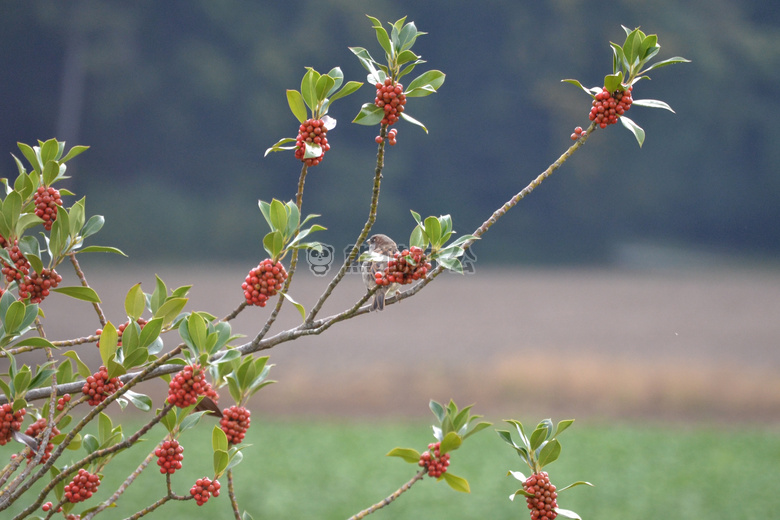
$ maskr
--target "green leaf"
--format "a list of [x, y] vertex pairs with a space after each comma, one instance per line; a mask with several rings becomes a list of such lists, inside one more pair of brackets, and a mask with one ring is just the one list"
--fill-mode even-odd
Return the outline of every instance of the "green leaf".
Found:
[[136, 408], [142, 411], [147, 412], [151, 410], [153, 402], [149, 397], [143, 394], [137, 393], [131, 390], [127, 390], [124, 395]]
[[315, 91], [317, 99], [318, 104], [326, 98], [328, 92], [335, 86], [335, 79], [326, 74], [319, 77], [315, 86]]
[[17, 332], [23, 322], [25, 315], [25, 304], [19, 301], [15, 301], [11, 303], [6, 312], [3, 321], [3, 325], [6, 334], [12, 335]]
[[561, 446], [560, 442], [556, 439], [552, 439], [544, 445], [539, 453], [538, 460], [540, 465], [543, 466], [547, 465], [555, 461], [559, 457], [561, 450]]
[[43, 143], [40, 148], [40, 152], [41, 162], [44, 164], [57, 159], [58, 152], [59, 146], [57, 140], [52, 138]]
[[[307, 115], [308, 115], [304, 101], [301, 93], [295, 90], [287, 89], [286, 93], [288, 104], [292, 113], [298, 120], [301, 123], [307, 120]], [[266, 152], [266, 156], [269, 150], [271, 151], [273, 147]]]
[[334, 93], [330, 98], [330, 102], [331, 104], [336, 100], [344, 97], [353, 93], [362, 87], [363, 83], [355, 81], [350, 81], [345, 84], [343, 88]]
[[582, 485], [586, 485], [591, 487], [595, 487], [590, 482], [584, 481], [578, 481], [557, 490], [560, 492], [564, 490], [569, 489], [576, 486]]
[[212, 449], [215, 451], [219, 451], [219, 450], [227, 452], [228, 448], [228, 442], [227, 437], [224, 431], [217, 425], [215, 425], [212, 431]]
[[301, 316], [302, 319], [305, 319], [306, 315], [306, 312], [304, 306], [293, 299], [287, 292], [283, 292], [282, 294], [298, 311]]
[[155, 318], [160, 317], [162, 318], [163, 327], [169, 325], [176, 318], [186, 305], [188, 298], [170, 298], [158, 308], [154, 315]]
[[407, 50], [412, 47], [415, 42], [418, 35], [426, 33], [418, 32], [414, 23], [415, 22], [411, 22], [405, 25], [401, 30], [398, 37], [399, 45], [399, 49], [403, 51]]
[[518, 448], [517, 444], [512, 440], [510, 432], [505, 430], [496, 430], [496, 432], [502, 440], [514, 448]]
[[57, 292], [76, 299], [86, 301], [92, 303], [100, 303], [101, 301], [97, 293], [91, 287], [75, 286], [70, 287], [64, 287], [51, 289], [52, 292]]
[[604, 81], [604, 87], [610, 92], [614, 92], [618, 90], [624, 90], [622, 83], [623, 77], [623, 73], [624, 72], [620, 71], [615, 74], [605, 76]]
[[467, 433], [463, 437], [464, 440], [469, 437], [493, 425], [491, 424], [493, 423], [483, 421], [477, 424]]
[[273, 199], [270, 206], [270, 215], [271, 231], [282, 231], [286, 229], [287, 221], [287, 212], [284, 203], [276, 199]]
[[445, 420], [446, 412], [443, 406], [439, 403], [433, 400], [429, 401], [429, 407], [437, 419], [440, 424]]
[[[32, 346], [41, 348], [45, 347], [52, 348], [57, 348], [48, 340], [44, 338], [36, 336], [32, 336], [23, 339], [12, 345], [12, 347]], [[69, 381], [61, 381], [58, 376], [58, 383], [67, 382]]]
[[563, 420], [559, 422], [556, 428], [554, 435], [554, 437], [556, 437], [561, 433], [567, 429], [574, 423], [574, 419], [569, 419], [571, 420]]
[[124, 304], [126, 314], [132, 321], [136, 321], [141, 316], [145, 309], [145, 302], [146, 304], [145, 296], [140, 283], [137, 283], [129, 290], [126, 296]]
[[470, 493], [470, 487], [468, 481], [465, 479], [448, 472], [447, 472], [442, 475], [444, 479], [451, 488], [457, 491], [466, 493]]
[[150, 346], [160, 334], [162, 328], [163, 318], [158, 317], [148, 321], [141, 331], [139, 338], [139, 346], [143, 348]]
[[426, 132], [424, 133], [428, 133], [428, 131], [424, 124], [406, 113], [407, 112], [402, 112], [401, 115], [401, 119], [403, 119], [410, 123], [411, 123], [420, 127]]
[[278, 257], [283, 249], [284, 245], [283, 237], [281, 231], [274, 231], [269, 233], [264, 237], [263, 242], [264, 248], [271, 258], [273, 259]]
[[320, 74], [310, 67], [307, 67], [307, 71], [302, 79], [301, 86], [301, 93], [304, 101], [309, 108], [313, 111], [316, 107], [317, 103], [316, 92], [316, 84], [320, 76]]
[[186, 322], [186, 326], [189, 337], [194, 347], [200, 352], [205, 352], [208, 350], [206, 346], [207, 326], [205, 320], [197, 312], [193, 312], [188, 318]]
[[510, 500], [514, 501], [514, 498], [519, 495], [524, 497], [528, 497], [530, 498], [534, 497], [534, 495], [525, 491], [525, 490], [521, 488], [511, 495], [509, 497]]
[[624, 115], [619, 118], [619, 119], [623, 126], [633, 133], [641, 149], [645, 138], [645, 133], [643, 129], [632, 120]]
[[103, 227], [105, 220], [102, 215], [94, 215], [90, 217], [86, 224], [81, 231], [82, 238], [85, 239], [90, 236], [98, 232]]
[[640, 106], [652, 108], [658, 108], [665, 109], [674, 113], [675, 113], [673, 109], [666, 103], [662, 101], [658, 100], [650, 99], [644, 99], [640, 100], [634, 100], [631, 106]]
[[683, 63], [688, 63], [691, 61], [682, 57], [674, 57], [658, 62], [643, 70], [640, 74], [643, 74], [655, 69], [665, 66], [674, 64]]
[[380, 21], [376, 18], [366, 15], [371, 21], [375, 30], [377, 39], [380, 45], [388, 56], [394, 56], [394, 50], [387, 32], [383, 27]]
[[79, 253], [97, 252], [118, 254], [127, 257], [127, 256], [124, 252], [117, 248], [108, 246], [89, 246], [80, 250]]
[[41, 173], [43, 167], [41, 163], [39, 158], [35, 152], [32, 147], [24, 143], [18, 142], [17, 144], [20, 150], [36, 172], [39, 174]]
[[271, 147], [266, 150], [264, 154], [264, 157], [268, 155], [269, 153], [274, 152], [280, 151], [293, 150], [297, 148], [297, 145], [287, 146], [282, 146], [288, 143], [295, 143], [297, 139], [293, 138], [283, 138], [278, 141]]
[[401, 458], [407, 462], [417, 464], [420, 460], [421, 454], [416, 450], [409, 448], [400, 448], [396, 447], [386, 454], [386, 456], [395, 457]]
[[77, 369], [77, 373], [83, 378], [89, 377], [92, 373], [88, 366], [81, 360], [76, 352], [71, 350], [72, 351], [67, 351], [62, 355], [75, 361]]
[[107, 367], [109, 366], [109, 362], [114, 356], [117, 349], [118, 341], [118, 334], [117, 330], [109, 320], [103, 328], [101, 335], [100, 333], [99, 347], [102, 364]]
[[462, 442], [461, 436], [454, 432], [448, 432], [444, 437], [440, 445], [440, 453], [442, 454], [453, 451], [457, 449], [461, 446]]
[[430, 70], [422, 74], [410, 82], [406, 89], [405, 93], [406, 97], [423, 97], [436, 92], [445, 81], [446, 75], [442, 72], [438, 70]]
[[432, 216], [426, 218], [424, 223], [425, 229], [425, 233], [430, 241], [432, 245], [432, 247], [437, 248], [442, 244], [440, 244], [441, 238], [441, 226], [439, 220]]
[[66, 155], [60, 160], [61, 164], [66, 162], [87, 150], [89, 146], [77, 145], [72, 147]]
[[383, 109], [378, 107], [373, 103], [365, 103], [358, 114], [352, 122], [358, 124], [366, 126], [371, 126], [379, 124], [384, 117], [385, 113]]

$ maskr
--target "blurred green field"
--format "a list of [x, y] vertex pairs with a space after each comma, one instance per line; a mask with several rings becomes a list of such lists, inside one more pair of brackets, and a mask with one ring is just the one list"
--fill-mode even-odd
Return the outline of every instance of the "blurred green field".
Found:
[[[563, 452], [560, 459], [548, 467], [551, 479], [560, 487], [577, 480], [591, 481], [596, 487], [580, 486], [561, 493], [559, 506], [577, 511], [583, 518], [604, 520], [634, 518], [739, 519], [768, 518], [780, 508], [780, 432], [768, 426], [716, 427], [673, 425], [622, 424], [617, 425], [577, 423], [561, 437]], [[422, 450], [432, 439], [427, 423], [368, 421], [262, 421], [257, 416], [249, 433], [245, 461], [234, 470], [239, 504], [257, 519], [344, 519], [387, 496], [413, 476], [417, 467], [384, 455], [396, 445]], [[371, 518], [492, 519], [528, 518], [524, 503], [511, 503], [507, 498], [520, 484], [506, 474], [508, 469], [524, 471], [516, 454], [489, 429], [472, 438], [453, 455], [450, 471], [469, 480], [472, 494], [453, 492], [445, 483], [424, 479], [390, 506], [375, 513]], [[210, 425], [202, 424], [197, 430], [184, 432], [185, 467], [173, 479], [175, 491], [184, 495], [197, 477], [210, 474]], [[119, 507], [103, 513], [101, 518], [124, 518], [163, 495], [164, 481], [153, 462], [119, 501]], [[191, 501], [168, 504], [146, 518], [186, 519], [199, 518], [231, 518], [226, 478], [221, 479], [224, 494], [199, 508]], [[118, 455], [106, 475], [97, 496], [106, 498], [137, 465], [147, 450], [135, 450]], [[157, 426], [149, 437], [148, 449], [163, 435]], [[1, 518], [12, 518], [7, 510]]]

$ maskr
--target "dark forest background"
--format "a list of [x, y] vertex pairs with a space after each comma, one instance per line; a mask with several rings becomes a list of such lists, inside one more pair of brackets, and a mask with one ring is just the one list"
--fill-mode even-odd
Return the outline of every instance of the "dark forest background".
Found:
[[[683, 55], [693, 63], [659, 69], [635, 88], [634, 97], [666, 100], [678, 113], [636, 107], [628, 114], [649, 134], [642, 150], [621, 124], [599, 132], [561, 170], [507, 216], [475, 250], [480, 260], [495, 263], [611, 263], [655, 248], [776, 258], [780, 252], [780, 206], [779, 145], [780, 15], [773, 2], [713, 0], [640, 2], [528, 1], [346, 1], [255, 2], [231, 0], [111, 2], [50, 0], [0, 3], [0, 154], [0, 176], [15, 178], [16, 141], [31, 143], [53, 137], [92, 148], [69, 164], [72, 178], [61, 185], [87, 197], [87, 212], [106, 215], [107, 223], [98, 242], [119, 247], [138, 260], [215, 261], [228, 257], [259, 260], [265, 228], [256, 199], [293, 198], [300, 169], [291, 152], [262, 155], [278, 138], [296, 135], [297, 122], [288, 110], [284, 89], [297, 88], [307, 65], [323, 72], [340, 65], [348, 80], [365, 81], [365, 73], [347, 46], [362, 46], [381, 55], [366, 13], [390, 22], [406, 15], [424, 32], [414, 48], [428, 62], [417, 69], [436, 68], [447, 73], [446, 83], [434, 97], [410, 99], [407, 112], [426, 123], [430, 134], [403, 122], [387, 162], [376, 230], [405, 240], [414, 225], [409, 208], [425, 215], [451, 213], [458, 233], [470, 232], [564, 151], [574, 126], [586, 126], [590, 98], [561, 79], [574, 78], [596, 87], [611, 69], [609, 41], [624, 42], [623, 25], [659, 35], [660, 59]], [[366, 217], [375, 158], [377, 129], [350, 124], [362, 103], [373, 100], [374, 88], [369, 85], [335, 104], [331, 113], [340, 123], [329, 135], [332, 151], [308, 176], [304, 211], [323, 215], [318, 221], [329, 228], [316, 238], [340, 248], [357, 235]]]

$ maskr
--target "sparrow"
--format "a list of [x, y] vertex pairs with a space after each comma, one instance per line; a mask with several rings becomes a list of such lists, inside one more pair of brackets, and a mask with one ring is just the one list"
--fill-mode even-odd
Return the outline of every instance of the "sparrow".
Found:
[[[373, 256], [362, 263], [362, 275], [364, 283], [367, 289], [372, 290], [376, 285], [375, 273], [384, 271], [388, 264], [388, 262], [398, 250], [396, 243], [386, 235], [380, 234], [375, 234], [366, 241], [369, 247], [368, 253]], [[385, 297], [389, 289], [392, 292], [396, 290], [396, 284], [381, 287], [374, 293], [370, 311], [383, 310]]]

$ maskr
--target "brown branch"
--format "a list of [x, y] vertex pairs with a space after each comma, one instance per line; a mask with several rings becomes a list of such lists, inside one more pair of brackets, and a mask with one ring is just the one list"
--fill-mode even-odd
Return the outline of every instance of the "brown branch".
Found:
[[235, 520], [242, 520], [238, 504], [235, 495], [232, 469], [227, 470], [228, 484], [228, 489], [230, 501]]
[[349, 518], [349, 520], [359, 520], [364, 518], [370, 514], [390, 504], [398, 498], [403, 493], [409, 490], [415, 483], [423, 478], [426, 473], [425, 469], [418, 472], [413, 478], [393, 493], [379, 502]]
[[86, 515], [82, 520], [90, 520], [97, 514], [114, 504], [125, 491], [127, 489], [149, 464], [155, 455], [155, 450], [152, 450], [141, 463], [127, 478], [117, 489], [114, 494], [105, 501], [100, 504], [93, 510]]
[[[70, 252], [68, 255], [76, 273], [79, 278], [81, 282], [82, 286], [89, 288], [90, 287], [83, 272], [77, 259], [75, 252]], [[102, 327], [106, 327], [107, 321], [100, 305], [98, 302], [93, 302], [93, 306], [97, 314], [100, 321]]]

